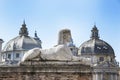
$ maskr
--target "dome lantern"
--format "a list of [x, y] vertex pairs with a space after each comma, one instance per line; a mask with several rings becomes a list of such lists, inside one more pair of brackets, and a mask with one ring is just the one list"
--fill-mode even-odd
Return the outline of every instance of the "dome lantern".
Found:
[[97, 28], [95, 24], [93, 28], [91, 31], [92, 32], [91, 39], [99, 39], [99, 33], [98, 35], [99, 30]]
[[19, 35], [22, 36], [28, 36], [28, 33], [27, 28], [25, 22], [24, 20], [21, 28], [19, 32]]

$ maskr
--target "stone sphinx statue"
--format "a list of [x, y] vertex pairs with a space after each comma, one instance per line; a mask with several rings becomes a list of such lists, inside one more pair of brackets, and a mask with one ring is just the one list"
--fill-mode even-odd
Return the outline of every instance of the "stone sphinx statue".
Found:
[[41, 60], [64, 60], [62, 61], [67, 60], [69, 60], [67, 61], [73, 60], [73, 55], [70, 49], [68, 49], [70, 48], [65, 45], [58, 45], [54, 47], [49, 49], [44, 49], [36, 48], [32, 49], [25, 53], [21, 61], [22, 62], [26, 61], [27, 60], [31, 60], [37, 58], [39, 58]]
[[24, 62], [24, 61], [37, 59], [38, 61], [38, 59], [42, 61], [44, 60], [45, 61], [54, 61], [52, 60], [57, 61], [78, 61], [85, 62], [86, 64], [86, 60], [88, 62], [90, 62], [90, 59], [79, 57], [73, 55], [70, 49], [70, 48], [65, 45], [58, 45], [54, 47], [49, 49], [44, 49], [36, 48], [32, 49], [25, 53], [20, 63]]

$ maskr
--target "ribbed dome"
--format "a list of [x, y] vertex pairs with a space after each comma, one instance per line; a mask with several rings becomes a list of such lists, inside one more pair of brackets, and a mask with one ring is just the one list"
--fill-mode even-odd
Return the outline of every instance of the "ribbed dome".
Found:
[[11, 40], [7, 43], [3, 49], [3, 51], [7, 51], [20, 50], [27, 50], [37, 47], [41, 48], [41, 44], [33, 38], [28, 36], [19, 36]]
[[81, 55], [79, 54], [84, 55], [86, 55], [89, 54], [87, 55], [92, 54], [101, 54], [110, 55], [114, 55], [114, 51], [112, 47], [106, 42], [100, 39], [99, 38], [98, 34], [98, 30], [95, 25], [94, 28], [90, 31], [92, 31], [92, 34], [91, 39], [83, 43], [79, 48], [79, 53], [77, 54]]
[[19, 36], [16, 37], [12, 39], [7, 43], [3, 49], [3, 52], [7, 51], [20, 50], [29, 50], [34, 48], [37, 47], [41, 48], [41, 41], [37, 36], [36, 31], [35, 34], [35, 38], [33, 38], [29, 36], [28, 37], [28, 32], [26, 27], [25, 20], [24, 23], [23, 23], [21, 28], [19, 32]]
[[109, 54], [114, 55], [114, 53], [113, 49], [109, 44], [102, 40], [98, 39], [92, 39], [90, 40], [89, 40], [85, 42], [81, 45], [79, 49], [79, 53], [82, 55], [87, 54]]

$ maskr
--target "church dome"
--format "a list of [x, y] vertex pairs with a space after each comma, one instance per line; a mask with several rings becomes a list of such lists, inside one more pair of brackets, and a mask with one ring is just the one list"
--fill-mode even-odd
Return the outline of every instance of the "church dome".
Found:
[[98, 30], [96, 26], [94, 25], [93, 29], [91, 30], [92, 34], [91, 39], [85, 42], [79, 47], [79, 49], [78, 53], [79, 51], [78, 55], [86, 55], [97, 54], [100, 55], [98, 54], [109, 55], [114, 55], [114, 51], [112, 47], [106, 42], [100, 39], [99, 38], [98, 34]]
[[[35, 36], [35, 38], [28, 36], [28, 33], [25, 22], [24, 22], [21, 29], [20, 28], [19, 36], [16, 37], [12, 39], [8, 42], [7, 43], [3, 49], [3, 52], [17, 50], [29, 50], [33, 48], [37, 47], [41, 48], [41, 40], [36, 36]], [[35, 33], [35, 35], [38, 35], [36, 33]]]

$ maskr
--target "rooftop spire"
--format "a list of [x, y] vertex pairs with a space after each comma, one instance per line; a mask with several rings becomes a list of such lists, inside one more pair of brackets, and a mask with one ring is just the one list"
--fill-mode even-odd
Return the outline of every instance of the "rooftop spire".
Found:
[[28, 36], [28, 32], [26, 26], [25, 21], [24, 19], [21, 29], [20, 27], [19, 35], [22, 36]]
[[36, 29], [35, 32], [35, 37], [38, 38]]
[[35, 29], [34, 39], [37, 40], [41, 45], [42, 42], [41, 41], [37, 35], [37, 31]]
[[26, 26], [25, 21], [24, 19], [22, 26]]
[[94, 26], [91, 31], [92, 32], [91, 39], [99, 39], [99, 36], [98, 32], [99, 32], [95, 24], [94, 25]]

